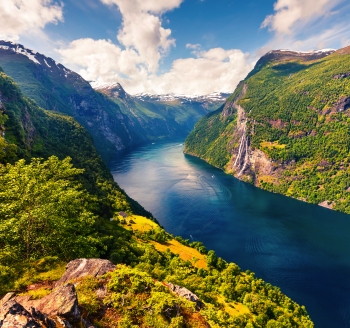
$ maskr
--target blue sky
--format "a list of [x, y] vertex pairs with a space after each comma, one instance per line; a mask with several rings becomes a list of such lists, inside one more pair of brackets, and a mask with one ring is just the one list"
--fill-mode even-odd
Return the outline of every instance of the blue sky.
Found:
[[350, 44], [350, 5], [347, 0], [253, 0], [247, 1], [225, 0], [63, 0], [2, 0], [0, 4], [0, 38], [16, 41], [53, 58], [79, 73], [88, 81], [111, 82], [119, 81], [131, 94], [140, 92], [204, 94], [216, 91], [232, 92], [239, 81], [245, 77], [260, 56], [272, 49], [287, 49], [307, 51], [325, 48], [340, 48]]

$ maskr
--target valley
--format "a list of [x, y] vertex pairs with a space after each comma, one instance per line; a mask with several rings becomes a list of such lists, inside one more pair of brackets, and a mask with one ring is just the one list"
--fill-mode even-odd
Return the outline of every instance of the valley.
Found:
[[350, 273], [348, 239], [350, 224], [348, 215], [256, 188], [233, 177], [197, 158], [183, 154], [183, 139], [165, 141], [138, 147], [122, 156], [117, 156], [110, 162], [110, 169], [115, 179], [128, 194], [151, 212], [165, 229], [174, 235], [179, 235], [186, 239], [203, 242], [208, 249], [212, 249], [224, 259], [235, 262], [244, 270], [251, 270], [259, 277], [278, 287], [293, 299], [306, 307], [316, 327], [324, 328], [333, 327], [349, 327], [348, 295], [350, 288], [347, 277]]
[[[177, 94], [128, 94], [119, 83], [90, 83], [55, 61], [15, 43], [0, 42], [0, 64], [5, 68], [0, 73], [0, 183], [0, 233], [1, 305], [5, 315], [0, 321], [17, 319], [8, 315], [15, 310], [25, 314], [28, 323], [33, 322], [39, 327], [73, 325], [112, 327], [132, 323], [137, 326], [202, 327], [315, 327], [348, 327], [347, 278], [349, 273], [347, 239], [350, 228], [346, 215], [329, 209], [348, 213], [348, 113], [347, 85], [349, 57], [347, 49], [300, 53], [282, 50], [269, 52], [258, 61], [254, 69], [237, 87], [233, 94], [215, 93], [204, 96]], [[66, 317], [59, 313], [62, 304], [53, 309], [44, 307], [44, 302], [71, 285], [58, 286], [65, 265], [71, 266], [75, 258], [84, 258], [82, 264], [99, 257], [108, 260], [113, 273], [75, 281], [70, 290], [79, 306], [79, 315]], [[192, 295], [185, 301], [179, 290]], [[130, 282], [134, 279], [141, 285], [135, 289]], [[209, 166], [195, 157], [202, 158], [217, 168]], [[284, 194], [300, 200], [290, 199], [276, 193]], [[27, 311], [32, 306], [37, 307], [33, 313]], [[107, 291], [101, 297], [99, 287]], [[325, 209], [305, 202], [323, 205]]]
[[347, 0], [272, 0], [268, 1], [196, 0], [2, 0], [0, 8], [0, 328], [350, 328], [350, 219], [350, 6]]
[[[300, 306], [285, 295], [277, 288], [259, 278], [249, 271], [243, 272], [237, 264], [231, 263], [216, 255], [214, 250], [207, 250], [202, 242], [184, 239], [166, 232], [146, 209], [131, 197], [115, 182], [94, 146], [94, 141], [86, 129], [66, 113], [55, 112], [42, 109], [32, 100], [24, 96], [15, 82], [5, 72], [0, 72], [1, 123], [0, 190], [0, 324], [6, 327], [25, 327], [29, 325], [40, 328], [47, 327], [91, 327], [91, 323], [105, 328], [123, 324], [146, 325], [154, 327], [170, 326], [205, 327], [238, 326], [275, 324], [276, 320], [302, 327], [314, 327], [304, 306]], [[99, 258], [110, 259], [111, 276], [82, 279], [61, 285], [58, 281], [61, 277], [64, 266], [72, 265], [74, 258], [88, 264], [88, 258]], [[183, 296], [175, 294], [178, 289], [194, 295], [186, 302]], [[106, 282], [108, 291], [102, 297], [98, 289]], [[291, 312], [285, 316], [286, 305]], [[123, 302], [114, 302], [110, 299], [119, 299]], [[143, 229], [146, 223], [151, 229]], [[115, 267], [112, 263], [123, 265]], [[135, 289], [134, 283], [140, 284]], [[135, 229], [130, 229], [135, 224]]]

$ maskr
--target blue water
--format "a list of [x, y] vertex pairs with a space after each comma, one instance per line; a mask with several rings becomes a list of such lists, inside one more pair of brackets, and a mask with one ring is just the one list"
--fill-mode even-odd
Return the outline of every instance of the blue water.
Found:
[[203, 241], [208, 249], [214, 249], [218, 255], [229, 261], [235, 262], [244, 270], [249, 269], [264, 280], [280, 287], [283, 292], [300, 304], [305, 305], [317, 328], [346, 328], [350, 326], [350, 216], [275, 194], [264, 191], [242, 182], [196, 158], [183, 154], [182, 141], [171, 142], [167, 141], [147, 145], [118, 156], [111, 162], [110, 169], [115, 179], [124, 190], [153, 214], [165, 229], [175, 235], [190, 239], [190, 235], [196, 240]]

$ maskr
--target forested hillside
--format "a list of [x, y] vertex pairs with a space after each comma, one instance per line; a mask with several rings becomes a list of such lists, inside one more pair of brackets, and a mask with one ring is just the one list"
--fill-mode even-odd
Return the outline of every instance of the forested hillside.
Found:
[[221, 110], [207, 116], [200, 121], [186, 140], [185, 152], [202, 158], [210, 163], [223, 169], [241, 179], [268, 190], [345, 212], [350, 214], [350, 169], [349, 165], [350, 155], [350, 47], [333, 52], [300, 53], [285, 51], [273, 51], [261, 58], [252, 72], [242, 81]]
[[[87, 131], [70, 117], [43, 110], [23, 96], [13, 80], [1, 71], [0, 76], [0, 122], [1, 126], [0, 181], [0, 297], [11, 291], [0, 303], [0, 307], [18, 303], [10, 299], [16, 295], [17, 302], [29, 302], [42, 299], [57, 291], [54, 284], [62, 275], [66, 263], [78, 257], [102, 257], [120, 265], [111, 273], [98, 279], [89, 278], [75, 282], [81, 313], [78, 322], [74, 321], [73, 326], [86, 326], [90, 322], [99, 327], [225, 327], [314, 327], [305, 309], [292, 301], [277, 288], [257, 278], [250, 271], [242, 272], [238, 266], [217, 257], [213, 251], [208, 252], [202, 244], [175, 237], [164, 231], [140, 205], [128, 198], [113, 180], [95, 149]], [[169, 283], [185, 287], [198, 296], [200, 307], [171, 291]], [[37, 327], [59, 327], [44, 315], [32, 308], [31, 316], [39, 316], [42, 325]], [[108, 297], [102, 302], [96, 295], [102, 284], [107, 284]], [[13, 313], [15, 307], [0, 313]], [[25, 313], [19, 306], [22, 320]], [[71, 318], [62, 317], [60, 323]], [[1, 323], [8, 318], [0, 316]], [[68, 283], [67, 288], [75, 289]]]

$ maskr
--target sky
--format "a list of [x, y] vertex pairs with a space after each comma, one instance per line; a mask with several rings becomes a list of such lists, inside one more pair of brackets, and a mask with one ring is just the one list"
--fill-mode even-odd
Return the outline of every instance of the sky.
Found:
[[109, 82], [119, 82], [129, 94], [146, 93], [164, 94], [168, 93], [205, 95], [214, 92], [233, 92], [240, 80], [244, 79], [259, 58], [267, 52], [276, 49], [287, 49], [301, 51], [309, 51], [327, 48], [337, 49], [350, 45], [350, 0], [155, 0], [0, 0], [0, 39], [14, 41], [52, 58], [78, 73], [88, 81]]

